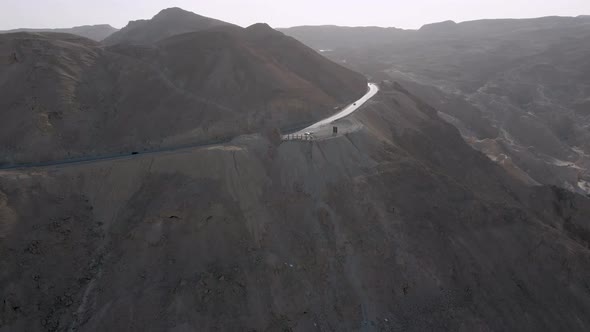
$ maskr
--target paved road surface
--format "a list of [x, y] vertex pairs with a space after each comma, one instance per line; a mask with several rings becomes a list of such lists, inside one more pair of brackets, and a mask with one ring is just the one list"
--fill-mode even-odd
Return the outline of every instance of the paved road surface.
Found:
[[180, 152], [184, 150], [188, 151], [197, 148], [202, 148], [216, 146], [228, 143], [232, 141], [231, 138], [227, 140], [221, 140], [213, 142], [171, 147], [152, 149], [154, 150], [141, 151], [137, 151], [137, 153], [121, 153], [88, 157], [81, 157], [64, 160], [60, 160], [41, 162], [29, 163], [5, 166], [0, 166], [0, 170], [24, 169], [54, 166], [76, 165], [113, 160], [125, 160], [147, 155], [160, 154], [174, 152]]
[[[341, 111], [336, 114], [318, 122], [306, 128], [295, 133], [294, 133], [288, 135], [303, 135], [306, 133], [310, 133], [314, 138], [318, 138], [318, 136], [325, 136], [324, 133], [328, 132], [331, 134], [332, 130], [331, 125], [332, 123], [349, 115], [358, 109], [366, 102], [374, 96], [376, 95], [379, 90], [378, 86], [373, 83], [368, 83], [368, 92], [361, 98], [354, 103], [349, 105]], [[283, 138], [286, 139], [287, 135], [283, 136]], [[328, 131], [327, 127], [330, 127]]]

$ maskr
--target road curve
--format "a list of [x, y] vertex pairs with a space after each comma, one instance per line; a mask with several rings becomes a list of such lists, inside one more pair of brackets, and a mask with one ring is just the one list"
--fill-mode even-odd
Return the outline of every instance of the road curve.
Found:
[[287, 140], [287, 136], [295, 135], [304, 135], [305, 133], [309, 133], [312, 135], [319, 132], [322, 128], [328, 126], [334, 122], [347, 116], [359, 109], [361, 106], [374, 96], [376, 95], [379, 90], [377, 84], [373, 83], [368, 83], [368, 90], [365, 95], [355, 102], [349, 105], [339, 112], [327, 118], [315, 123], [310, 126], [303, 129], [297, 132], [286, 135], [282, 137]]
[[[81, 157], [64, 160], [60, 160], [28, 163], [13, 165], [0, 166], [0, 170], [24, 169], [79, 164], [83, 164], [113, 160], [131, 159], [141, 156], [173, 152], [217, 145], [228, 143], [233, 139], [225, 139], [212, 142], [192, 144], [181, 146], [154, 149], [147, 151], [141, 151], [130, 153], [123, 153], [89, 157]], [[368, 92], [360, 99], [354, 103], [348, 106], [341, 111], [334, 115], [318, 122], [296, 133], [298, 135], [302, 135], [306, 132], [314, 133], [331, 124], [332, 122], [347, 116], [355, 111], [367, 101], [375, 95], [379, 90], [378, 86], [373, 83], [368, 83]]]

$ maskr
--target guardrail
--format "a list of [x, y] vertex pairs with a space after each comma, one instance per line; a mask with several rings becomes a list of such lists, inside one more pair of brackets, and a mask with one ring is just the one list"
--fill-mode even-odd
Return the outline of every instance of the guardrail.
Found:
[[315, 139], [312, 135], [296, 134], [287, 134], [289, 135], [284, 135], [282, 138], [283, 141], [312, 141]]

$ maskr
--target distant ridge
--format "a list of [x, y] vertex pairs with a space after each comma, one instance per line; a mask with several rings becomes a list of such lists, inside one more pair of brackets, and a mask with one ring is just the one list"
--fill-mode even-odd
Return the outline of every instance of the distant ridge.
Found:
[[44, 29], [26, 28], [22, 28], [10, 30], [0, 31], [0, 33], [30, 32], [49, 32], [68, 33], [80, 36], [91, 39], [97, 41], [101, 41], [103, 40], [112, 34], [119, 30], [107, 24], [101, 24], [99, 25], [88, 25], [80, 26], [69, 28]]
[[441, 22], [428, 24], [423, 25], [419, 30], [422, 31], [435, 31], [446, 30], [456, 28], [457, 24], [457, 23], [451, 20]]
[[350, 47], [359, 42], [365, 47], [369, 47], [372, 45], [379, 44], [384, 41], [390, 41], [403, 34], [408, 32], [412, 33], [414, 30], [405, 30], [393, 27], [386, 28], [373, 26], [363, 27], [350, 27], [330, 25], [322, 25], [320, 26], [303, 26], [287, 28], [282, 28], [278, 30], [303, 42], [307, 45], [316, 49], [334, 49], [342, 47]]

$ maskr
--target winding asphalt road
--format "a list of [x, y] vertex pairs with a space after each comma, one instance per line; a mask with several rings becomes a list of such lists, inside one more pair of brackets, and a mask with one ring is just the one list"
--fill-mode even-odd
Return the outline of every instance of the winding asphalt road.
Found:
[[[367, 93], [357, 101], [351, 104], [346, 107], [341, 111], [325, 119], [315, 123], [310, 126], [299, 131], [288, 135], [284, 135], [282, 139], [287, 139], [288, 137], [293, 135], [298, 136], [305, 135], [305, 133], [311, 134], [314, 138], [318, 138], [325, 135], [319, 133], [323, 133], [327, 132], [324, 128], [329, 126], [334, 122], [347, 116], [351, 114], [357, 110], [365, 103], [374, 96], [376, 95], [379, 90], [377, 84], [369, 83]], [[329, 132], [331, 133], [331, 129]]]
[[[177, 152], [191, 149], [218, 145], [231, 142], [233, 139], [227, 139], [212, 142], [172, 147], [163, 148], [146, 151], [140, 151], [132, 153], [123, 153], [106, 155], [91, 157], [83, 157], [64, 160], [60, 160], [43, 162], [29, 163], [14, 165], [0, 166], [0, 170], [6, 170], [23, 169], [65, 165], [82, 164], [105, 161], [131, 159], [136, 157], [162, 153]], [[349, 115], [355, 111], [376, 94], [379, 90], [378, 86], [373, 83], [368, 83], [368, 92], [360, 99], [354, 103], [348, 106], [341, 111], [334, 115], [318, 122], [306, 128], [290, 135], [302, 135], [308, 131], [312, 134], [317, 133], [324, 129], [333, 122]]]

